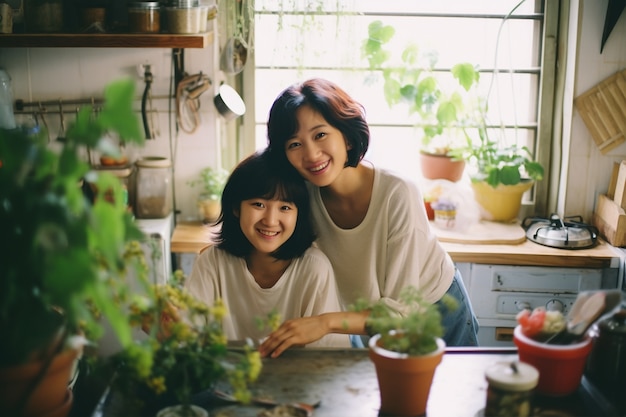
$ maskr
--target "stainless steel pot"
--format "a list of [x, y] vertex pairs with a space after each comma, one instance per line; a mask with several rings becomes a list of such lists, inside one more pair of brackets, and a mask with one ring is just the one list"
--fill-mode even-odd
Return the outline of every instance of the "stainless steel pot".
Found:
[[239, 94], [233, 88], [226, 84], [221, 84], [219, 88], [218, 93], [214, 98], [214, 103], [221, 116], [223, 116], [227, 122], [245, 114], [246, 108], [245, 104]]

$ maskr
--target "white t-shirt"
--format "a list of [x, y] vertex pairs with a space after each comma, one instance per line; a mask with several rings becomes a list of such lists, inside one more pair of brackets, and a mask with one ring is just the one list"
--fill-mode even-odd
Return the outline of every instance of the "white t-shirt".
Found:
[[[325, 312], [334, 312], [341, 311], [332, 268], [328, 259], [319, 249], [312, 247], [307, 250], [302, 257], [294, 259], [275, 285], [270, 288], [261, 288], [247, 268], [245, 259], [234, 256], [216, 246], [210, 246], [197, 257], [185, 286], [195, 297], [209, 305], [213, 305], [216, 299], [221, 298], [229, 313], [223, 323], [225, 334], [228, 340], [243, 340], [248, 337], [258, 341], [270, 333], [270, 329], [259, 330], [255, 318], [265, 318], [274, 309], [278, 312], [283, 320], [318, 315]], [[350, 343], [348, 335], [330, 334], [307, 346], [324, 347], [349, 347]]]
[[307, 182], [312, 201], [312, 213], [318, 236], [317, 245], [329, 258], [333, 266], [342, 305], [346, 308], [360, 298], [375, 301], [382, 298], [392, 307], [399, 307], [396, 301], [402, 289], [410, 284], [420, 289], [427, 301], [436, 302], [444, 295], [452, 283], [455, 268], [452, 260], [440, 244], [430, 227], [420, 191], [414, 183], [382, 169], [375, 169], [373, 189], [369, 208], [361, 224], [352, 229], [340, 229], [331, 219], [322, 201], [319, 188]]

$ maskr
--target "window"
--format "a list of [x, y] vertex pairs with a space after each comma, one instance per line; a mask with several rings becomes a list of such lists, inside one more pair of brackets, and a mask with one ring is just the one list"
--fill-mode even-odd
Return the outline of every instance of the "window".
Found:
[[[381, 167], [389, 168], [422, 182], [418, 155], [420, 144], [415, 123], [401, 107], [389, 107], [384, 98], [381, 76], [372, 73], [361, 53], [361, 45], [367, 37], [368, 26], [374, 19], [395, 27], [396, 33], [394, 43], [404, 46], [409, 40], [416, 43], [421, 50], [433, 50], [438, 52], [437, 71], [445, 72], [456, 63], [465, 61], [475, 64], [481, 72], [480, 88], [489, 98], [488, 122], [491, 136], [529, 147], [548, 174], [552, 119], [552, 82], [556, 69], [555, 37], [558, 13], [544, 0], [410, 0], [361, 0], [341, 1], [257, 0], [255, 7], [255, 52], [244, 72], [245, 93], [247, 100], [252, 94], [254, 105], [244, 121], [247, 137], [256, 142], [246, 145], [256, 149], [266, 146], [266, 122], [269, 109], [276, 96], [289, 84], [313, 77], [324, 77], [336, 82], [364, 105], [371, 132], [371, 140], [366, 159]], [[546, 206], [548, 180], [536, 184], [533, 192], [525, 197], [525, 215], [543, 212]]]

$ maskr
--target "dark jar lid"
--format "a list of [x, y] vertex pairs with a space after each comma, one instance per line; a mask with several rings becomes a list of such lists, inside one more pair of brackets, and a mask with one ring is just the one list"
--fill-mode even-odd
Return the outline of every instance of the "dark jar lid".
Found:
[[602, 321], [597, 325], [602, 333], [606, 332], [623, 336], [626, 336], [626, 309], [621, 309], [616, 312], [610, 317]]

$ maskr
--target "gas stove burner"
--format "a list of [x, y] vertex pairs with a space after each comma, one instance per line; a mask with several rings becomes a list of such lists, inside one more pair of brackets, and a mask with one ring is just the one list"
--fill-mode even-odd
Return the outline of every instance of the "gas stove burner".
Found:
[[522, 227], [526, 230], [526, 237], [533, 242], [546, 246], [563, 249], [582, 249], [595, 246], [597, 240], [598, 232], [597, 228], [591, 225], [583, 223], [581, 216], [573, 216], [561, 218], [556, 214], [552, 214], [550, 218], [534, 217], [526, 217], [522, 223]]

